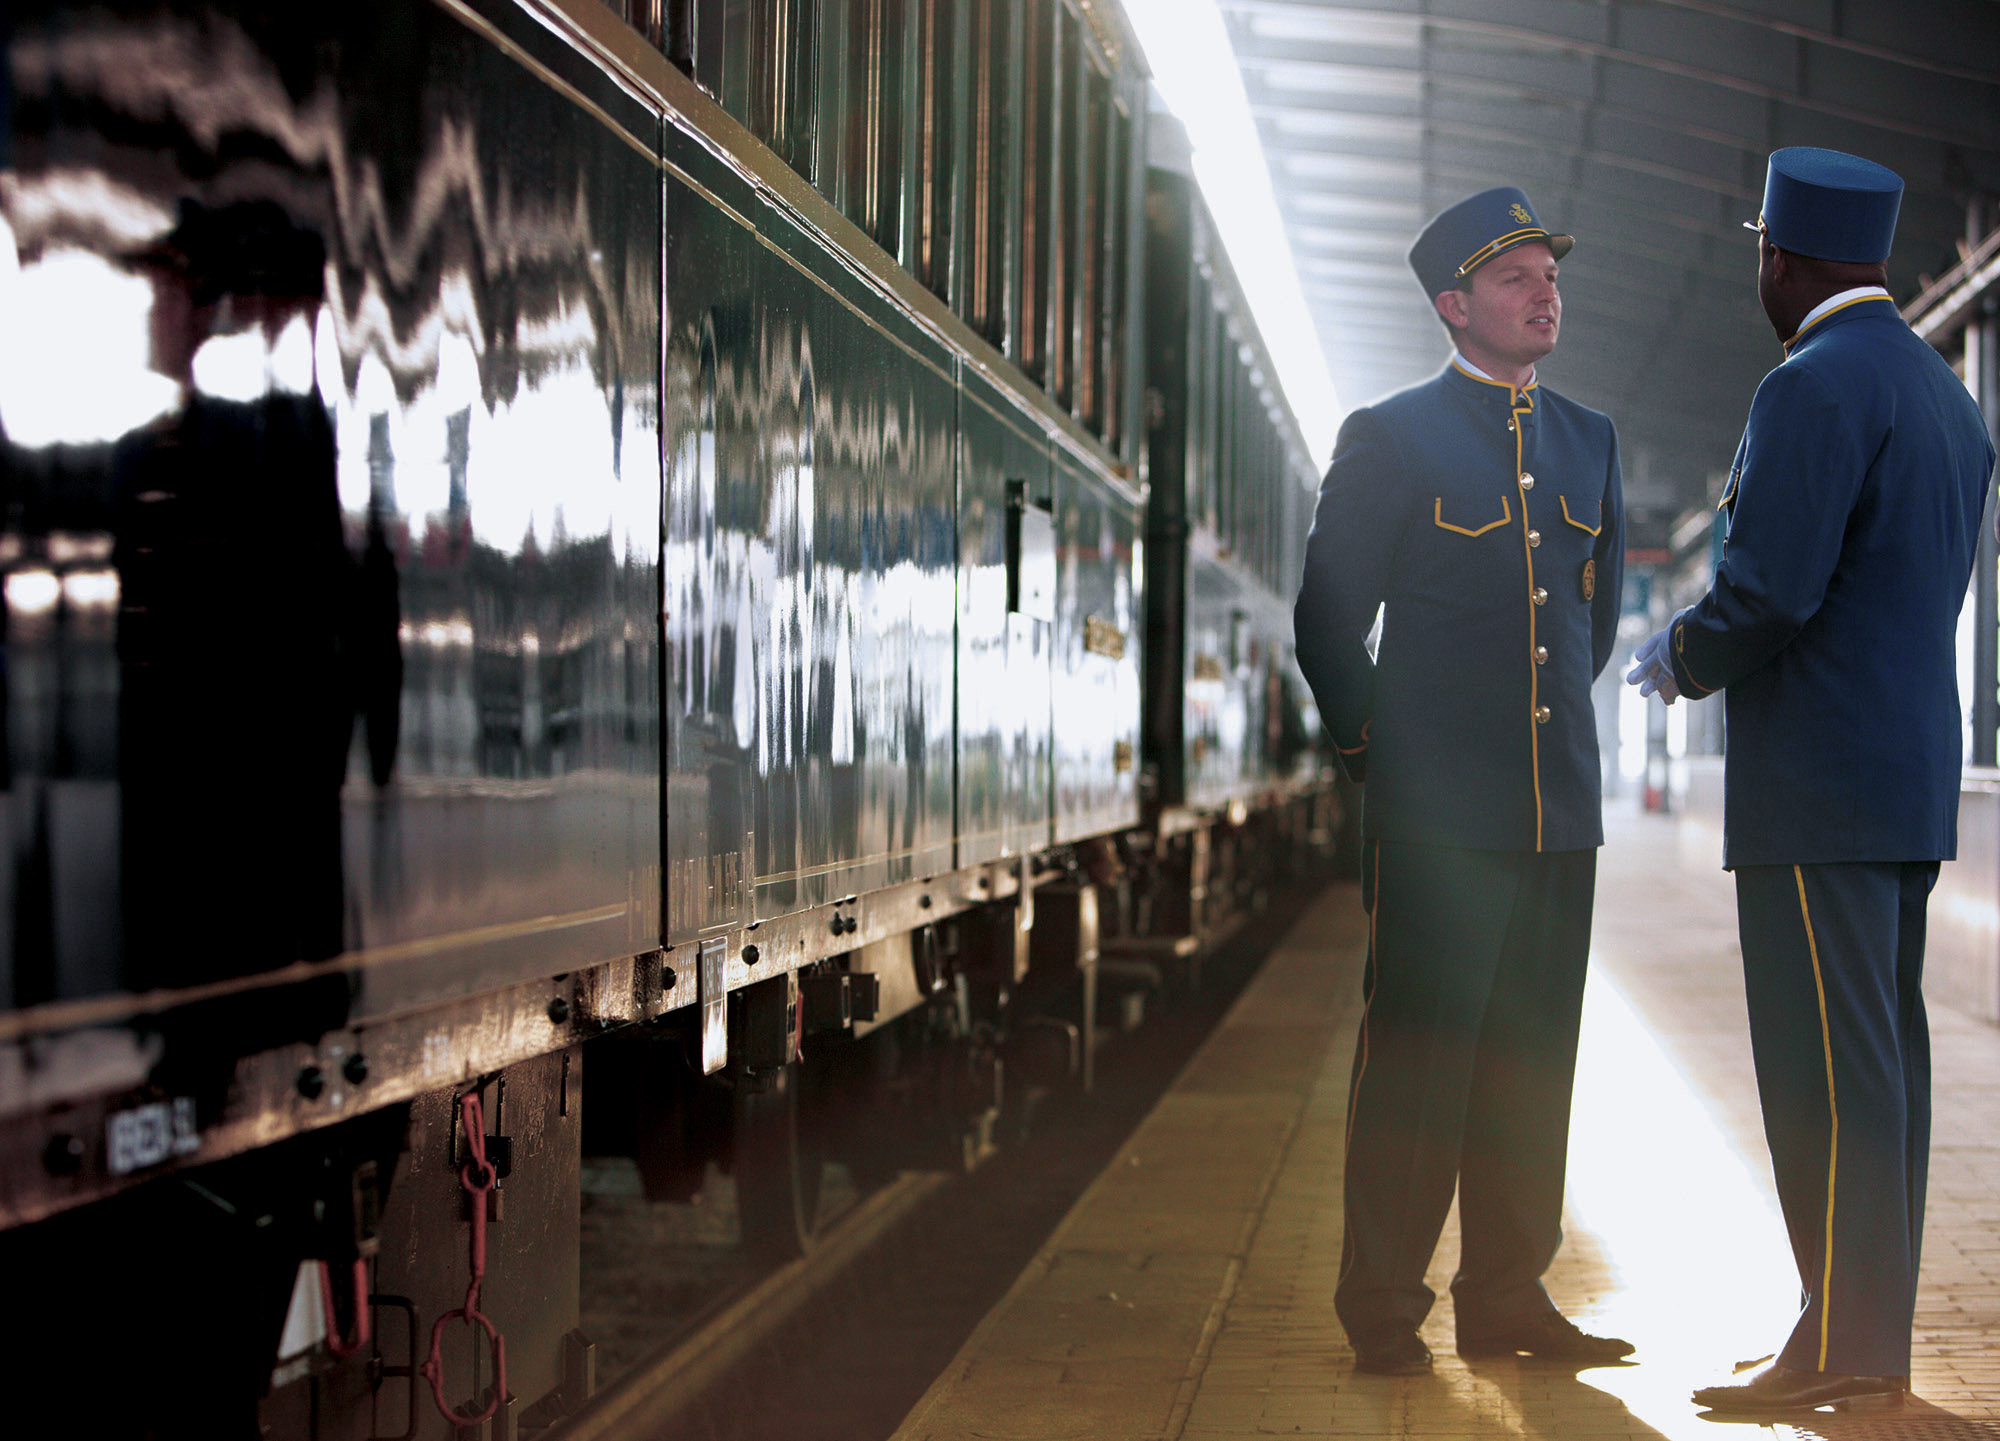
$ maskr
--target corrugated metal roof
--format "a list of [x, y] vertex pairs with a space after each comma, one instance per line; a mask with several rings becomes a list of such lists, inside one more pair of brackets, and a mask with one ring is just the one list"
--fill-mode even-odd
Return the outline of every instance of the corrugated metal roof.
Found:
[[1767, 153], [1785, 145], [1819, 145], [1860, 153], [1897, 169], [1907, 186], [1889, 283], [1902, 302], [1961, 258], [1972, 198], [2000, 192], [2000, 4], [1992, 0], [1231, 0], [1220, 0], [1310, 306], [1344, 403], [1356, 406], [1435, 372], [1448, 344], [1403, 258], [1423, 220], [1461, 196], [1493, 184], [1519, 184], [1546, 223], [1579, 239], [1564, 267], [1562, 344], [1541, 370], [1554, 387], [1612, 415], [1620, 427], [1635, 545], [1662, 545], [1675, 516], [1707, 499], [1714, 474], [1727, 470], [1756, 381], [1783, 356], [1755, 297], [1755, 240], [1740, 224], [1758, 214]]

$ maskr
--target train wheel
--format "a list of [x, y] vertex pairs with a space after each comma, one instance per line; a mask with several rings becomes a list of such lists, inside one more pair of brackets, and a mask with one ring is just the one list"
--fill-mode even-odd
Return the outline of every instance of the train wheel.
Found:
[[740, 1089], [736, 1097], [734, 1165], [740, 1232], [743, 1245], [754, 1254], [774, 1260], [787, 1260], [808, 1252], [818, 1235], [825, 1154], [823, 1134], [801, 1066], [790, 1065], [777, 1072], [765, 1090]]

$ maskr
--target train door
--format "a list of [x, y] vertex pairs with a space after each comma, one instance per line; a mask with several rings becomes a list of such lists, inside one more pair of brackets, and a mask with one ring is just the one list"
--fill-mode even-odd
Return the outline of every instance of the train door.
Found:
[[1058, 443], [1055, 453], [1057, 576], [1052, 703], [1054, 708], [1055, 839], [1058, 843], [1133, 826], [1139, 819], [1137, 756], [1141, 710], [1138, 629], [1142, 560], [1143, 501], [1116, 479], [1087, 467], [1082, 458]]
[[1035, 850], [1049, 843], [1051, 819], [1051, 673], [1055, 611], [1055, 555], [1052, 479], [1044, 431], [1038, 421], [968, 367], [962, 393], [959, 484], [957, 829], [960, 866]]

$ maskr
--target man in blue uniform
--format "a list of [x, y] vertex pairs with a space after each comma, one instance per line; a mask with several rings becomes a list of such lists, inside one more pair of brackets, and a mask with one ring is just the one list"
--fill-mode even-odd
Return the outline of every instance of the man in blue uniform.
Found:
[[1437, 377], [1348, 416], [1321, 491], [1295, 612], [1298, 658], [1350, 777], [1363, 782], [1364, 900], [1372, 923], [1365, 1009], [1353, 1072], [1345, 1179], [1345, 1239], [1336, 1308], [1364, 1372], [1405, 1375], [1429, 1369], [1432, 1357], [1417, 1333], [1435, 1298], [1423, 1279], [1457, 1188], [1463, 1256], [1452, 1286], [1458, 1350], [1465, 1356], [1527, 1354], [1587, 1363], [1622, 1359], [1630, 1344], [1584, 1334], [1556, 1311], [1539, 1280], [1559, 1247], [1569, 1110], [1601, 824], [1599, 760], [1589, 686], [1611, 655], [1622, 576], [1623, 524], [1617, 440], [1610, 420], [1537, 384], [1536, 363], [1555, 349], [1561, 314], [1556, 267], [1574, 241], [1540, 226], [1521, 191], [1502, 187], [1472, 196], [1433, 218], [1410, 251], [1411, 264], [1450, 334], [1457, 354]]
[[1696, 1390], [1696, 1402], [1724, 1412], [1770, 1412], [1871, 1398], [1899, 1402], [1906, 1388], [1929, 1145], [1928, 1037], [1920, 985], [1927, 901], [1941, 862], [1954, 854], [1961, 748], [1954, 633], [1971, 570], [1994, 452], [1975, 404], [1944, 361], [1903, 322], [1884, 285], [1903, 182], [1885, 167], [1840, 152], [1792, 147], [1770, 156], [1759, 241], [1758, 295], [1788, 355], [1759, 385], [1724, 497], [1726, 547], [1709, 593], [1642, 648], [1629, 679], [1671, 699], [1726, 690], [1725, 864], [1736, 876], [1751, 1039], [1774, 1174], [1804, 1293], [1799, 1322], [1771, 1364], [1740, 1382]]

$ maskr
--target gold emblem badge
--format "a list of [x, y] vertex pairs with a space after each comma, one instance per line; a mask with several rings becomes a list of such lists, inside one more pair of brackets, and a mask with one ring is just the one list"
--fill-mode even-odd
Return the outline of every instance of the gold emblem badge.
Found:
[[1585, 562], [1581, 575], [1581, 590], [1583, 598], [1587, 603], [1594, 600], [1596, 578], [1594, 559]]
[[1524, 206], [1516, 202], [1511, 208], [1511, 215], [1518, 224], [1526, 225], [1532, 223], [1532, 216]]

